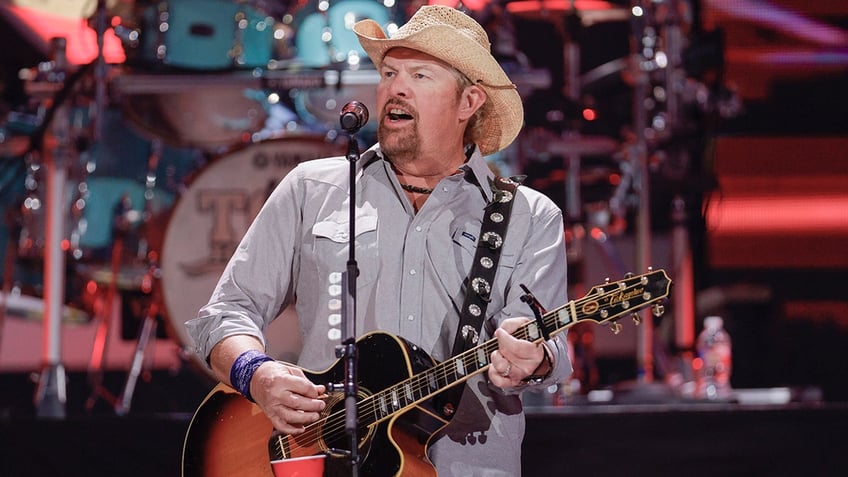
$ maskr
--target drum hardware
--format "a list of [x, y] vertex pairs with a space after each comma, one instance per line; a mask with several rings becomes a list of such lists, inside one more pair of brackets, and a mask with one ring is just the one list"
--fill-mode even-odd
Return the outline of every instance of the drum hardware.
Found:
[[525, 99], [536, 90], [541, 90], [549, 88], [552, 83], [550, 72], [545, 69], [531, 68], [527, 67], [512, 71], [507, 71], [510, 78], [516, 86], [521, 97]]
[[[300, 126], [316, 131], [331, 130], [337, 122], [338, 109], [335, 105], [339, 101], [356, 98], [371, 98], [372, 107], [376, 99], [375, 86], [379, 80], [379, 74], [373, 69], [354, 70], [269, 70], [250, 72], [229, 72], [218, 74], [149, 74], [132, 72], [114, 77], [113, 88], [123, 106], [123, 113], [133, 128], [148, 138], [162, 140], [171, 145], [197, 148], [216, 154], [247, 144], [252, 136], [262, 131], [261, 137], [270, 136], [262, 129], [267, 129], [273, 106], [282, 103], [282, 99], [292, 99], [293, 107], [306, 124]], [[279, 103], [273, 103], [270, 98], [276, 93]], [[292, 132], [288, 126], [284, 132]]]
[[585, 89], [599, 82], [605, 78], [611, 77], [615, 75], [624, 75], [632, 70], [633, 66], [631, 58], [617, 58], [602, 64], [584, 73], [580, 77], [580, 81], [581, 89]]
[[[124, 388], [115, 407], [116, 414], [121, 415], [126, 415], [130, 410], [132, 400], [138, 378], [144, 370], [147, 362], [147, 351], [151, 340], [155, 339], [157, 331], [158, 323], [159, 308], [156, 300], [151, 300], [146, 309], [139, 334], [136, 348]], [[147, 280], [157, 276], [158, 265], [151, 262], [147, 278]]]
[[[105, 28], [105, 2], [99, 2], [96, 20], [98, 27], [98, 59], [75, 70], [68, 65], [64, 38], [56, 38], [51, 41], [53, 48], [50, 62], [41, 64], [34, 72], [24, 70], [25, 92], [35, 101], [39, 102], [39, 123], [32, 135], [31, 154], [27, 155], [28, 166], [27, 189], [29, 193], [24, 204], [25, 218], [31, 219], [43, 211], [38, 191], [39, 174], [43, 171], [46, 187], [46, 199], [43, 204], [45, 237], [40, 244], [34, 239], [32, 223], [25, 234], [21, 232], [21, 245], [35, 256], [43, 246], [44, 266], [44, 365], [36, 392], [37, 414], [47, 417], [64, 417], [66, 397], [64, 367], [61, 362], [61, 307], [64, 302], [66, 252], [74, 260], [82, 257], [80, 241], [86, 226], [83, 213], [88, 197], [87, 175], [96, 168], [93, 154], [86, 156], [77, 190], [72, 196], [72, 203], [69, 218], [62, 211], [73, 171], [92, 138], [99, 141], [105, 105], [106, 78], [103, 54], [103, 36]], [[92, 355], [92, 374], [96, 394], [103, 394], [97, 377], [102, 365], [102, 349], [94, 348]], [[80, 95], [80, 89], [91, 86], [85, 80], [94, 67], [94, 102]], [[104, 342], [106, 328], [101, 327], [97, 332], [96, 343]], [[73, 232], [66, 236], [66, 218], [72, 219]], [[113, 256], [119, 256], [123, 243], [118, 239]], [[114, 293], [107, 295], [107, 307], [111, 309]], [[84, 118], [86, 109], [93, 123]], [[93, 135], [89, 135], [89, 127], [93, 124]], [[113, 278], [112, 289], [117, 286]]]
[[[584, 97], [584, 79], [580, 77], [582, 61], [581, 41], [585, 41], [586, 28], [598, 22], [624, 21], [632, 17], [630, 12], [606, 2], [579, 0], [512, 1], [505, 6], [510, 15], [530, 20], [549, 22], [562, 42], [563, 82], [560, 99], [554, 101], [562, 107], [552, 109], [549, 102], [542, 123], [547, 127], [554, 125], [557, 130], [544, 145], [544, 156], [561, 158], [562, 168], [557, 170], [563, 186], [565, 199], [563, 208], [566, 230], [569, 269], [570, 285], [576, 295], [582, 294], [587, 241], [603, 246], [608, 229], [610, 213], [606, 200], [620, 178], [618, 173], [606, 167], [587, 167], [586, 157], [611, 157], [621, 146], [618, 140], [604, 136], [583, 135], [581, 124], [596, 119], [591, 115], [597, 112], [590, 98]], [[588, 391], [595, 383], [597, 372], [592, 345], [593, 330], [587, 329], [575, 333], [570, 339], [574, 353], [576, 374], [571, 378], [580, 383], [565, 383], [566, 389], [579, 388]], [[616, 224], [616, 231], [622, 230], [621, 224]], [[594, 158], [590, 163], [598, 164]]]
[[[92, 351], [89, 372], [92, 393], [86, 403], [86, 410], [91, 412], [98, 398], [104, 399], [118, 415], [125, 415], [129, 412], [137, 381], [149, 364], [148, 355], [150, 340], [156, 338], [158, 306], [153, 294], [158, 273], [157, 251], [149, 249], [148, 236], [157, 207], [156, 174], [163, 151], [162, 141], [153, 141], [149, 155], [143, 197], [144, 204], [140, 212], [134, 208], [129, 194], [125, 192], [112, 211], [112, 232], [113, 240], [110, 267], [108, 271], [93, 269], [87, 272], [90, 279], [108, 285]], [[115, 305], [120, 292], [138, 290], [145, 296], [141, 329], [137, 336], [136, 347], [122, 392], [116, 396], [102, 386], [102, 365], [109, 333], [114, 332]], [[129, 238], [134, 235], [136, 240], [133, 244], [136, 250], [125, 254]], [[131, 258], [128, 264], [127, 255]], [[125, 313], [123, 308], [119, 313]]]
[[149, 95], [133, 95], [122, 98], [123, 114], [132, 126], [141, 134], [149, 139], [160, 139], [175, 147], [197, 148], [212, 152], [216, 152], [230, 147], [240, 142], [261, 128], [267, 117], [264, 106], [253, 98], [246, 90], [227, 87], [198, 87], [196, 83], [192, 92]]
[[[143, 370], [149, 344], [156, 336], [159, 307], [157, 299], [150, 299], [146, 308], [137, 340], [137, 344], [124, 387], [115, 408], [117, 415], [124, 415], [129, 412], [137, 381]], [[156, 185], [156, 177], [155, 173], [162, 155], [162, 145], [160, 141], [155, 141], [148, 159], [148, 171], [145, 184], [145, 201], [142, 216], [142, 222], [145, 227], [149, 227], [154, 217], [153, 198]], [[159, 277], [158, 251], [149, 250], [149, 245], [144, 233], [141, 238], [138, 249], [138, 256], [145, 257], [144, 262], [148, 268], [143, 280], [141, 291], [152, 298], [155, 288], [155, 282]]]
[[621, 146], [619, 142], [615, 139], [603, 136], [594, 136], [565, 133], [561, 137], [555, 138], [548, 142], [546, 147], [549, 153], [556, 155], [572, 155], [584, 156], [609, 155], [618, 150]]
[[87, 412], [91, 412], [98, 398], [104, 398], [113, 408], [117, 406], [118, 398], [105, 388], [102, 383], [103, 373], [103, 364], [107, 351], [108, 336], [112, 332], [118, 288], [118, 279], [124, 253], [124, 242], [130, 228], [130, 219], [127, 213], [132, 210], [129, 197], [125, 195], [115, 208], [113, 215], [113, 232], [114, 242], [112, 248], [110, 278], [102, 310], [95, 317], [98, 321], [88, 369], [88, 376], [89, 384], [92, 389], [91, 394], [84, 405]]
[[[686, 80], [682, 65], [687, 4], [687, 0], [663, 0], [648, 2], [639, 0], [633, 4], [631, 27], [631, 68], [625, 69], [632, 83], [632, 130], [621, 153], [624, 159], [621, 163], [624, 174], [620, 184], [610, 201], [611, 209], [619, 216], [628, 206], [635, 209], [636, 269], [651, 266], [651, 170], [655, 168], [654, 160], [666, 161], [667, 155], [662, 149], [674, 135], [680, 133], [684, 125], [682, 116], [683, 96]], [[652, 317], [646, 313], [638, 330], [637, 349], [637, 389], [653, 384], [656, 364], [655, 343]]]
[[[66, 388], [65, 372], [61, 360], [61, 309], [64, 299], [64, 281], [65, 255], [62, 249], [64, 217], [61, 209], [68, 176], [67, 169], [72, 153], [69, 107], [57, 93], [47, 114], [43, 137], [39, 137], [38, 145], [44, 145], [43, 156], [46, 172], [47, 196], [46, 235], [44, 256], [45, 302], [43, 366], [36, 391], [37, 414], [42, 417], [65, 418]], [[66, 45], [62, 37], [53, 40], [53, 59], [51, 71], [55, 72], [57, 78], [65, 79], [63, 72], [67, 70]], [[29, 83], [34, 86], [30, 91], [41, 90], [39, 83]], [[70, 87], [66, 85], [58, 91], [69, 91]]]

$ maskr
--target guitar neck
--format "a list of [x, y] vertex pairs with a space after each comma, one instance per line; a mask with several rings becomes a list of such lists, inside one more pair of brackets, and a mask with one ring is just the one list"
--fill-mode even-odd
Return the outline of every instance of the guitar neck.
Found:
[[[497, 339], [491, 339], [475, 347], [448, 359], [423, 372], [361, 400], [358, 404], [358, 414], [361, 423], [367, 426], [388, 418], [434, 396], [447, 389], [464, 382], [473, 376], [484, 371], [489, 367], [491, 354], [498, 349]], [[590, 321], [597, 323], [609, 322], [658, 302], [668, 296], [671, 282], [663, 269], [619, 281], [593, 287], [587, 295], [543, 314], [541, 322], [549, 336], [553, 336], [581, 322]], [[511, 334], [516, 338], [539, 343], [545, 335], [538, 321], [529, 321]]]

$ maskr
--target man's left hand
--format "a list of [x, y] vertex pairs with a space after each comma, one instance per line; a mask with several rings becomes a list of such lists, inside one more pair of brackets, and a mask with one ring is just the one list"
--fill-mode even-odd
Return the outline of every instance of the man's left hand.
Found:
[[516, 387], [525, 384], [521, 381], [534, 374], [547, 374], [549, 370], [545, 358], [545, 354], [542, 346], [547, 346], [540, 342], [536, 343], [513, 337], [511, 334], [531, 319], [522, 317], [506, 319], [495, 332], [495, 336], [498, 342], [499, 349], [491, 353], [490, 358], [491, 365], [488, 370], [489, 380], [495, 385], [502, 388]]

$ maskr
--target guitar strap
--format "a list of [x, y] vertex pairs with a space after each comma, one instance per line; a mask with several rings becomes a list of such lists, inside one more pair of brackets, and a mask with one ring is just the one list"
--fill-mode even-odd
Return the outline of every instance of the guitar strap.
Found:
[[[493, 200], [484, 208], [484, 215], [474, 260], [466, 282], [466, 292], [451, 356], [455, 356], [478, 345], [480, 333], [487, 306], [490, 301], [491, 285], [494, 281], [505, 235], [510, 218], [516, 189], [527, 176], [515, 176], [507, 178], [497, 176], [494, 180], [489, 179], [489, 184], [493, 193]], [[445, 417], [450, 418], [457, 408], [465, 385], [460, 385], [447, 390], [437, 397], [437, 408]]]

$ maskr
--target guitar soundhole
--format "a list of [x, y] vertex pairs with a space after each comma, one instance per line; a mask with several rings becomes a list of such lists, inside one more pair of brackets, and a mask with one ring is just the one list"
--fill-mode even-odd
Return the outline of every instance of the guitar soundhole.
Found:
[[[346, 430], [346, 414], [344, 393], [334, 392], [328, 397], [320, 432], [322, 437], [321, 447], [332, 455], [341, 456], [347, 456], [351, 449], [349, 436]], [[367, 452], [369, 443], [374, 433], [374, 428], [359, 424], [357, 431], [357, 437], [359, 441], [359, 451], [363, 460]], [[369, 394], [361, 389], [359, 389], [357, 402], [362, 402]], [[360, 423], [366, 420], [359, 419]]]

